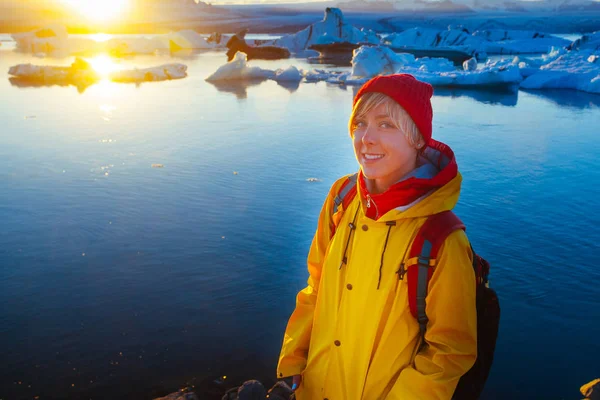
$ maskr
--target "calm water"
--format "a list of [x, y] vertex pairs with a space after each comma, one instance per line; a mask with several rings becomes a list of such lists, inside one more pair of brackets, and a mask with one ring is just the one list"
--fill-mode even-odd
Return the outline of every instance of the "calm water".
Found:
[[[120, 66], [144, 66], [176, 61], [188, 64], [189, 77], [178, 81], [132, 85], [102, 82], [80, 92], [74, 87], [22, 87], [12, 85], [6, 74], [9, 66], [23, 62], [69, 64], [73, 59], [44, 60], [13, 52], [5, 41], [0, 49], [0, 195], [0, 398], [148, 398], [188, 384], [197, 385], [225, 374], [228, 382], [254, 377], [273, 378], [283, 332], [297, 292], [306, 284], [305, 258], [324, 196], [334, 179], [357, 169], [346, 130], [354, 89], [318, 83], [284, 87], [270, 81], [251, 85], [212, 85], [203, 80], [225, 61], [223, 53], [207, 52], [174, 59], [169, 56], [145, 56], [116, 61]], [[576, 92], [521, 92], [517, 94], [438, 90], [434, 99], [434, 136], [454, 147], [465, 182], [457, 212], [465, 222], [474, 247], [493, 264], [492, 284], [500, 294], [503, 315], [496, 357], [485, 399], [577, 399], [579, 385], [599, 376], [600, 334], [600, 274], [598, 267], [600, 233], [599, 144], [600, 97]], [[272, 68], [291, 64], [310, 68], [305, 59], [251, 63]]]

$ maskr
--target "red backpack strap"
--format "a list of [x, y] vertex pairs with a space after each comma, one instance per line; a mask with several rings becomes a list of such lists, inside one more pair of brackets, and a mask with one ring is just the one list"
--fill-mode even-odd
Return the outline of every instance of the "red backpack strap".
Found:
[[[358, 173], [352, 174], [354, 175], [349, 175], [345, 181], [340, 188], [339, 191], [335, 197], [331, 215], [333, 223], [332, 228], [331, 236], [333, 236], [337, 227], [338, 222], [340, 221], [343, 214], [357, 193], [357, 183]], [[333, 219], [333, 215], [337, 213], [339, 210], [339, 215], [337, 215], [337, 219]]]
[[429, 216], [426, 221], [419, 230], [413, 242], [409, 253], [408, 268], [407, 270], [409, 307], [412, 315], [416, 318], [419, 323], [421, 335], [424, 335], [428, 319], [426, 313], [426, 299], [429, 281], [433, 274], [436, 265], [438, 252], [447, 237], [456, 230], [461, 229], [465, 230], [465, 226], [457, 216], [451, 211], [446, 211], [441, 213]]

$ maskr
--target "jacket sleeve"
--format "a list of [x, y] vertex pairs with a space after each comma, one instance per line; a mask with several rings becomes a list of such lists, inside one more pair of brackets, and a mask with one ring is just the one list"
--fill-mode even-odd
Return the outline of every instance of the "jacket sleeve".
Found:
[[412, 365], [403, 369], [388, 396], [387, 400], [438, 399], [451, 399], [460, 377], [470, 369], [476, 360], [477, 346], [476, 283], [472, 265], [472, 253], [465, 232], [460, 230], [449, 235], [439, 251], [436, 269], [429, 284], [426, 300], [426, 313], [429, 319], [425, 336], [425, 346], [414, 358]]
[[313, 320], [322, 268], [331, 237], [332, 230], [333, 200], [345, 178], [341, 178], [333, 185], [321, 210], [317, 229], [312, 242], [307, 260], [309, 276], [307, 287], [299, 292], [296, 298], [296, 306], [288, 322], [284, 337], [277, 370], [277, 378], [287, 377], [299, 374], [306, 368], [310, 338], [313, 324]]

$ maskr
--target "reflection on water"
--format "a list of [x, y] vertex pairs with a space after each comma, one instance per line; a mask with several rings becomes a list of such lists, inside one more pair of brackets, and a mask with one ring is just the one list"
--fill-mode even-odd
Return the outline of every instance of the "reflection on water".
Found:
[[435, 88], [434, 92], [436, 96], [456, 98], [463, 97], [468, 97], [484, 104], [497, 104], [507, 106], [516, 106], [518, 98], [518, 91], [514, 90], [492, 90], [488, 89], [474, 90], [462, 90], [446, 88]]
[[569, 107], [581, 109], [590, 108], [600, 108], [600, 94], [587, 93], [573, 90], [522, 90], [530, 94], [550, 101], [553, 103], [562, 107]]
[[118, 70], [123, 69], [123, 67], [116, 63], [113, 57], [106, 54], [101, 54], [86, 60], [97, 73], [103, 78], [108, 78], [111, 73]]
[[238, 99], [246, 99], [248, 95], [246, 90], [250, 87], [257, 86], [261, 84], [267, 80], [265, 79], [256, 79], [252, 80], [242, 80], [220, 81], [208, 82], [222, 92], [234, 94]]

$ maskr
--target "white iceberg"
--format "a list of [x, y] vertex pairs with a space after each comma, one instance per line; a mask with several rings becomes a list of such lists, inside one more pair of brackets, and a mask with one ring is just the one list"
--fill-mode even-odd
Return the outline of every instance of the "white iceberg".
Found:
[[600, 51], [600, 31], [590, 34], [584, 35], [579, 39], [576, 40], [568, 46], [568, 50], [581, 50]]
[[[9, 75], [21, 82], [28, 82], [34, 85], [39, 84], [73, 85], [79, 87], [87, 87], [97, 82], [101, 79], [101, 75], [86, 61], [80, 58], [76, 58], [74, 62], [69, 66], [41, 66], [29, 64], [20, 64], [9, 68]], [[112, 81], [119, 82], [137, 82], [158, 81], [176, 79], [180, 79], [186, 77], [187, 66], [182, 64], [167, 64], [161, 66], [143, 69], [123, 70], [113, 72], [108, 76]]]
[[352, 72], [347, 74], [331, 75], [326, 80], [332, 83], [361, 84], [375, 75], [398, 73], [410, 73], [418, 79], [429, 83], [434, 86], [476, 88], [482, 87], [505, 88], [514, 89], [523, 80], [518, 68], [509, 61], [494, 62], [488, 62], [483, 68], [472, 71], [458, 70], [450, 60], [439, 58], [427, 58], [415, 59], [411, 54], [396, 54], [388, 48], [380, 46], [363, 46], [354, 52], [352, 63]]
[[565, 39], [559, 38], [550, 34], [535, 31], [523, 30], [515, 30], [493, 29], [487, 29], [485, 30], [478, 30], [473, 32], [472, 35], [477, 37], [481, 37], [486, 40], [495, 42], [513, 40], [545, 39], [549, 38], [560, 39], [569, 43], [569, 41]]
[[16, 49], [20, 51], [33, 53], [36, 54], [43, 53], [47, 54], [52, 52], [65, 50], [67, 46], [68, 35], [66, 26], [58, 24], [51, 24], [43, 28], [31, 32], [17, 33], [12, 35], [13, 40], [16, 42]]
[[534, 31], [522, 30], [489, 29], [487, 30], [475, 31], [472, 35], [495, 43], [489, 43], [486, 51], [491, 54], [509, 54], [546, 53], [553, 47], [566, 47], [571, 43], [569, 40], [555, 36], [551, 34]]
[[488, 54], [519, 54], [546, 53], [553, 47], [564, 47], [570, 44], [568, 40], [547, 34], [532, 31], [504, 30], [493, 30], [475, 31], [472, 35], [465, 30], [451, 27], [447, 30], [440, 30], [429, 28], [414, 28], [390, 35], [382, 42], [399, 51], [403, 49], [416, 49], [425, 50], [429, 49], [461, 51], [476, 56], [481, 59]]
[[[375, 44], [379, 43], [379, 39], [377, 35], [370, 31], [361, 30], [347, 23], [344, 18], [342, 11], [338, 8], [326, 8], [324, 19], [309, 26], [303, 30], [291, 35], [287, 35], [266, 44], [288, 48], [293, 53], [297, 53], [310, 48], [314, 44], [326, 44], [344, 42], [356, 44], [363, 43], [371, 43]], [[325, 36], [325, 38], [320, 37]]]
[[440, 30], [436, 29], [416, 27], [404, 31], [399, 33], [393, 33], [385, 38], [382, 43], [400, 51], [403, 49], [414, 49], [425, 50], [429, 49], [444, 50], [451, 50], [463, 52], [468, 55], [474, 56], [485, 51], [484, 39], [472, 36], [463, 30], [457, 29]]
[[290, 66], [285, 69], [278, 69], [275, 73], [272, 79], [278, 82], [299, 82], [303, 79], [302, 71], [294, 66]]
[[474, 57], [470, 59], [463, 62], [463, 69], [466, 71], [475, 71], [477, 68], [477, 61]]
[[429, 83], [434, 86], [445, 87], [478, 88], [511, 89], [516, 90], [523, 79], [517, 66], [500, 62], [496, 62], [492, 63], [488, 62], [484, 67], [474, 71], [451, 71], [446, 72], [424, 71], [420, 70], [408, 73], [412, 74], [418, 79]]
[[600, 94], [600, 62], [596, 55], [589, 52], [580, 52], [572, 51], [561, 55], [554, 60], [542, 66], [539, 71], [526, 78], [521, 84], [521, 87], [528, 89], [569, 89], [582, 91], [592, 93]]
[[542, 38], [528, 39], [508, 40], [496, 42], [487, 42], [483, 48], [486, 53], [491, 54], [533, 54], [546, 53], [555, 47], [567, 47], [570, 43], [568, 40], [555, 37], [540, 37]]
[[411, 65], [415, 63], [415, 58], [413, 55], [404, 53], [398, 54], [394, 52], [389, 48], [384, 46], [362, 46], [353, 52], [351, 76], [355, 79], [369, 79], [378, 75], [385, 74], [392, 74], [396, 72], [406, 65]]
[[212, 82], [232, 80], [251, 80], [270, 79], [275, 76], [275, 72], [271, 70], [263, 69], [259, 67], [252, 67], [247, 64], [247, 55], [241, 52], [237, 52], [233, 59], [220, 67], [212, 74], [206, 78], [206, 81]]
[[112, 72], [109, 76], [110, 80], [115, 82], [132, 83], [159, 81], [179, 79], [185, 78], [187, 75], [187, 66], [183, 64], [175, 63], [171, 64], [167, 64], [155, 67], [141, 69], [123, 70]]
[[100, 75], [93, 69], [89, 63], [82, 59], [76, 58], [74, 62], [69, 66], [43, 66], [28, 64], [21, 64], [10, 67], [8, 73], [15, 79], [26, 82], [45, 84], [70, 85], [81, 87], [86, 87], [100, 80]]

